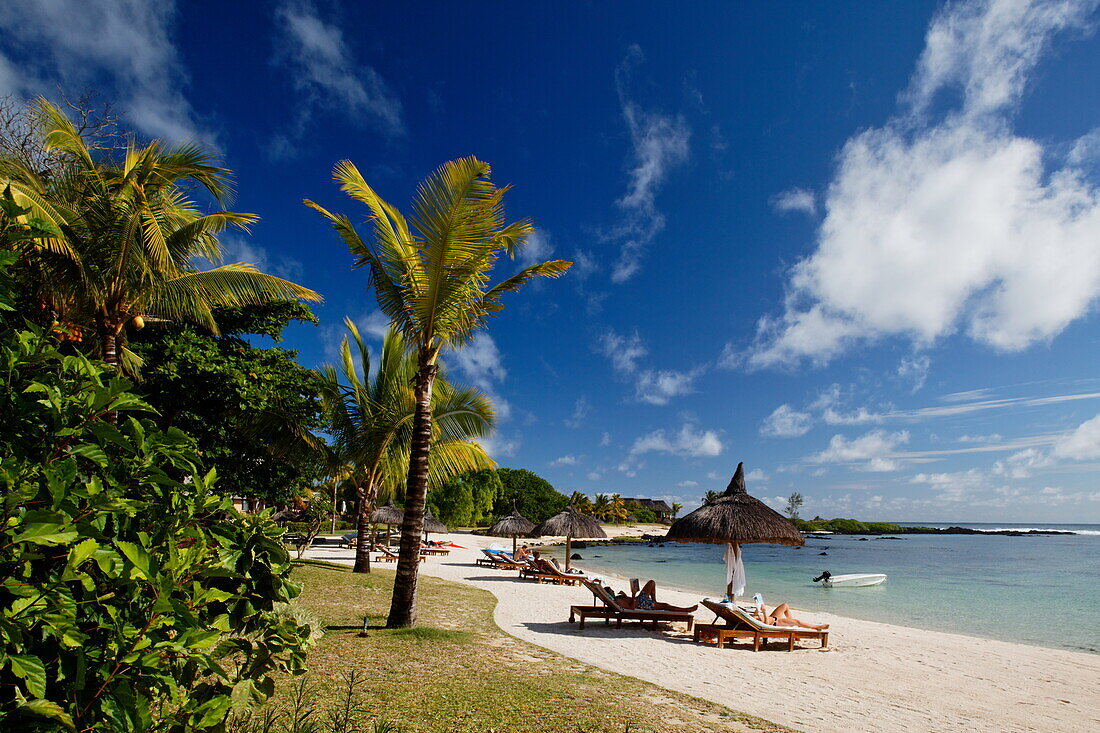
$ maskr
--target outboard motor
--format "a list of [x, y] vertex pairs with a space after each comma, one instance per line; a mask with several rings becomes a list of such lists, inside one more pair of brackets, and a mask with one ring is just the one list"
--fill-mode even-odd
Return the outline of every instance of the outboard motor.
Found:
[[822, 574], [812, 580], [815, 583], [820, 581], [829, 579], [831, 577], [831, 573], [828, 571], [823, 571]]

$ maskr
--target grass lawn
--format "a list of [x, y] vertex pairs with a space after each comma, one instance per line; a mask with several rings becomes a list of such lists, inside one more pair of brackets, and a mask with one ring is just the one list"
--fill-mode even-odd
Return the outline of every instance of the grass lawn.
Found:
[[[381, 629], [389, 606], [394, 571], [385, 569], [357, 575], [344, 568], [311, 563], [296, 566], [293, 578], [305, 586], [299, 603], [321, 617], [329, 630], [308, 655], [310, 699], [321, 707], [338, 698], [345, 683], [341, 677], [354, 671], [364, 679], [355, 696], [366, 720], [387, 720], [401, 725], [406, 732], [451, 732], [696, 733], [700, 731], [785, 731], [789, 729], [698, 699], [587, 665], [504, 634], [492, 620], [496, 599], [486, 591], [422, 575], [419, 582], [419, 628], [400, 630]], [[283, 682], [274, 705], [287, 705], [292, 683]], [[366, 637], [360, 635], [364, 614], [371, 615], [371, 627]]]

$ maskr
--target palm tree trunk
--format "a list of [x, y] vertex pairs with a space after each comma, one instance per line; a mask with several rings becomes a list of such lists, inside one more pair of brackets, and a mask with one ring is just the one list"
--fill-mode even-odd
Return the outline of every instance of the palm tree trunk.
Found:
[[370, 529], [370, 515], [373, 510], [375, 492], [372, 485], [364, 484], [359, 487], [358, 496], [357, 538], [356, 543], [355, 563], [352, 572], [361, 573], [370, 573], [370, 551], [373, 539]]
[[[118, 336], [115, 330], [109, 325], [104, 325], [101, 330], [102, 355], [104, 362], [110, 366], [117, 372], [119, 371]], [[104, 413], [104, 418], [108, 423], [117, 424], [118, 418], [118, 414], [116, 410], [111, 410]]]
[[402, 628], [414, 626], [416, 619], [416, 598], [419, 563], [420, 535], [422, 531], [428, 478], [428, 461], [431, 442], [432, 425], [431, 404], [432, 387], [439, 367], [422, 359], [416, 378], [415, 389], [416, 406], [414, 416], [412, 441], [410, 449], [410, 462], [406, 485], [404, 519], [401, 528], [401, 539], [390, 612], [387, 622], [388, 628]]

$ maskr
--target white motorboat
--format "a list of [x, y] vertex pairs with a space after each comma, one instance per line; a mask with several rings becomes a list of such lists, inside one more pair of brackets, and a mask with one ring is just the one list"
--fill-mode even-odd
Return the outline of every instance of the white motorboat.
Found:
[[862, 587], [879, 585], [886, 581], [888, 575], [884, 574], [870, 574], [872, 573], [831, 575], [828, 571], [824, 571], [818, 578], [813, 579], [814, 582], [821, 581], [823, 587]]

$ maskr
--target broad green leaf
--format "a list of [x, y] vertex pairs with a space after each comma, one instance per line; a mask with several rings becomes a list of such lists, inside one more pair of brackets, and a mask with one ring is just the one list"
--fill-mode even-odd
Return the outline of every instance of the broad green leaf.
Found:
[[31, 655], [8, 654], [7, 659], [14, 674], [24, 680], [28, 692], [35, 698], [43, 698], [46, 693], [46, 674], [45, 667], [41, 660]]
[[44, 718], [54, 720], [61, 724], [70, 730], [75, 730], [75, 726], [71, 717], [56, 703], [52, 701], [43, 699], [35, 699], [26, 701], [20, 704], [18, 708], [19, 712], [29, 713]]
[[99, 446], [92, 444], [84, 444], [71, 449], [71, 453], [82, 456], [96, 463], [101, 467], [106, 467], [108, 461], [106, 453]]
[[153, 574], [150, 567], [150, 558], [146, 550], [134, 543], [126, 541], [116, 541], [114, 544], [119, 550], [142, 574], [146, 579], [150, 579]]
[[23, 531], [11, 539], [13, 543], [25, 542], [44, 545], [55, 545], [70, 542], [79, 536], [79, 531], [67, 527], [59, 523], [51, 522], [22, 525]]

